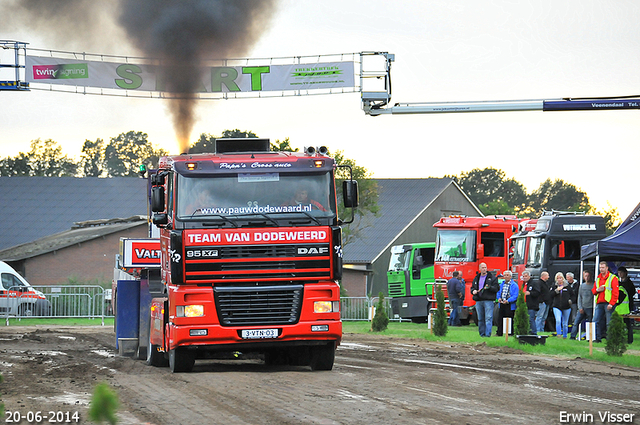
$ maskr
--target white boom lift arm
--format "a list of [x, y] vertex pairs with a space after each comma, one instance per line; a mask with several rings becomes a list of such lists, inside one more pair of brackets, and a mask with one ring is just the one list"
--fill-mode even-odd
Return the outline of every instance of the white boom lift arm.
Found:
[[[362, 108], [367, 115], [376, 116], [386, 114], [421, 114], [444, 113], [483, 112], [516, 111], [558, 111], [640, 109], [640, 98], [636, 96], [603, 98], [563, 98], [547, 100], [507, 100], [485, 101], [410, 103], [397, 103], [390, 107], [391, 95], [391, 79], [390, 74], [391, 64], [395, 59], [395, 55], [387, 52], [361, 52], [361, 88]], [[376, 71], [368, 71], [364, 70], [363, 62], [371, 59], [385, 62]], [[381, 80], [384, 85], [382, 90], [366, 90], [365, 85], [372, 80], [379, 84]]]

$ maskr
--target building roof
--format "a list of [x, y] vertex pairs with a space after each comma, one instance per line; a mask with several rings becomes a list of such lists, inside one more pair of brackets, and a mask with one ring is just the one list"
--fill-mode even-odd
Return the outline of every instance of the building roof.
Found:
[[449, 178], [427, 178], [425, 179], [375, 179], [378, 185], [378, 191], [379, 195], [378, 204], [380, 208], [378, 218], [370, 215], [366, 218], [368, 227], [363, 230], [360, 238], [346, 246], [344, 250], [344, 263], [370, 263], [410, 224], [450, 185], [455, 183]]
[[74, 223], [74, 227], [65, 231], [51, 235], [23, 244], [5, 249], [0, 252], [0, 261], [17, 261], [41, 255], [108, 235], [142, 225], [147, 225], [147, 216], [133, 216], [125, 219], [97, 220]]
[[0, 229], [0, 250], [19, 245], [70, 229], [75, 222], [100, 219], [110, 219], [116, 217], [128, 217], [147, 214], [147, 179], [127, 177], [105, 178], [87, 177], [83, 178], [65, 177], [0, 177], [0, 218], [2, 222]]

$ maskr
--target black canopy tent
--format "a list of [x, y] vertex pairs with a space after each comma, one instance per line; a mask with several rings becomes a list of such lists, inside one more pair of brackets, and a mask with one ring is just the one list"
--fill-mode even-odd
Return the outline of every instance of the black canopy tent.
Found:
[[587, 245], [583, 245], [581, 251], [581, 261], [596, 258], [596, 267], [600, 259], [621, 261], [622, 260], [640, 261], [640, 203], [616, 230], [613, 234], [605, 238]]

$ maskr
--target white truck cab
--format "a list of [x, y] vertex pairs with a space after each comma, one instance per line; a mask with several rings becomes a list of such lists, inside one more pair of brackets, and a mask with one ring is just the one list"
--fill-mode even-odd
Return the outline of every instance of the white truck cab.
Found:
[[18, 274], [14, 269], [4, 262], [0, 261], [0, 317], [5, 316], [49, 316], [51, 313], [51, 305], [42, 292], [36, 290], [28, 283], [26, 279]]

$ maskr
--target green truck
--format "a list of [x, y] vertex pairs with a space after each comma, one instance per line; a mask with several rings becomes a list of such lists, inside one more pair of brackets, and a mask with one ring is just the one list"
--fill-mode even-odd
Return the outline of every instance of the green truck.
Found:
[[388, 282], [388, 292], [391, 302], [393, 316], [411, 320], [417, 323], [422, 323], [426, 321], [429, 313], [430, 305], [428, 298], [432, 293], [432, 286], [435, 282], [434, 275], [435, 242], [417, 243], [392, 246], [389, 266], [387, 274]]

